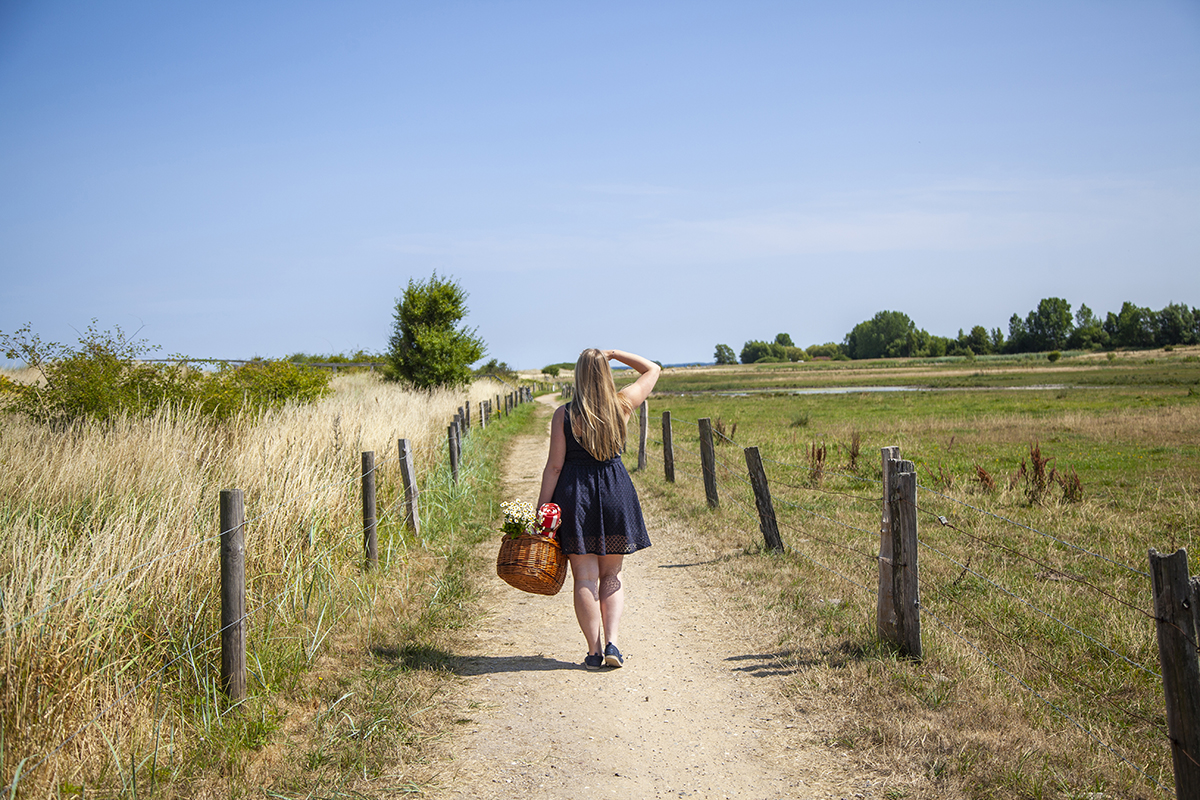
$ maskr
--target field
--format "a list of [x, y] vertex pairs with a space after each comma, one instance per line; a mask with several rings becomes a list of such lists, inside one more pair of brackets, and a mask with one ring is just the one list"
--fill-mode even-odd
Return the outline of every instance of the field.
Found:
[[[773, 636], [796, 703], [815, 704], [832, 693], [850, 714], [830, 742], [881, 770], [972, 797], [1079, 797], [1090, 791], [1156, 798], [1173, 785], [1146, 554], [1193, 547], [1200, 525], [1200, 364], [1193, 351], [1066, 357], [1061, 362], [907, 363], [770, 365], [668, 371], [651, 401], [650, 462], [638, 485], [729, 547], [730, 588], [747, 596]], [[874, 635], [881, 486], [880, 448], [894, 445], [917, 466], [924, 662], [900, 662]], [[779, 557], [764, 553], [742, 447], [760, 447], [787, 551]], [[706, 416], [716, 427], [720, 510], [705, 511], [695, 423]], [[661, 412], [672, 412], [677, 483], [662, 479]], [[924, 391], [873, 391], [895, 385], [926, 387]], [[834, 387], [839, 393], [794, 393]]]
[[[335, 394], [323, 401], [216, 424], [186, 412], [164, 411], [153, 417], [54, 430], [8, 416], [0, 429], [0, 524], [4, 532], [0, 552], [0, 776], [27, 797], [106, 794], [221, 795], [225, 786], [252, 783], [253, 765], [271, 759], [263, 748], [319, 691], [313, 682], [330, 672], [342, 639], [352, 638], [359, 654], [364, 641], [420, 641], [439, 616], [462, 614], [457, 549], [469, 545], [470, 520], [494, 516], [494, 476], [504, 435], [473, 436], [465, 445], [461, 483], [452, 486], [445, 473], [446, 426], [458, 406], [509, 391], [487, 380], [459, 392], [409, 392], [361, 374], [334, 378]], [[219, 690], [218, 491], [238, 487], [245, 493], [250, 698], [232, 710]], [[381, 564], [377, 574], [363, 571], [359, 453], [376, 452]], [[404, 530], [395, 457], [399, 437], [411, 439], [423, 492], [421, 537]], [[319, 741], [302, 747], [309, 781], [356, 766], [383, 737], [363, 751]], [[272, 768], [276, 777], [296, 767], [294, 755], [277, 754]], [[402, 730], [399, 709], [388, 716]]]

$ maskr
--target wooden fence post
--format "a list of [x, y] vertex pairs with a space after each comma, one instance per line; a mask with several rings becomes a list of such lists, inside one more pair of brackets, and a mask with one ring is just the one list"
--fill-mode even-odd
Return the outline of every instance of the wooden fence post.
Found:
[[420, 522], [418, 508], [418, 500], [419, 492], [415, 475], [413, 456], [409, 440], [403, 438], [398, 440], [399, 463], [403, 483], [407, 523], [414, 534], [420, 535]]
[[670, 411], [664, 411], [662, 417], [663, 458], [664, 468], [664, 477], [667, 482], [675, 482], [673, 443], [673, 436]]
[[760, 520], [760, 528], [766, 545], [769, 550], [781, 552], [785, 549], [780, 536], [766, 476], [758, 446], [744, 448], [745, 458]]
[[893, 484], [889, 487], [890, 515], [892, 534], [892, 577], [893, 605], [897, 622], [897, 636], [894, 641], [902, 655], [918, 660], [922, 658], [919, 607], [919, 581], [917, 531], [916, 480], [915, 466], [912, 462], [893, 460]]
[[238, 701], [245, 697], [246, 689], [244, 512], [243, 493], [238, 489], [220, 491], [220, 562], [221, 584], [221, 683], [229, 700]]
[[1200, 675], [1193, 607], [1196, 603], [1188, 573], [1187, 554], [1183, 548], [1173, 554], [1161, 555], [1151, 548], [1149, 555], [1152, 589], [1169, 736], [1173, 761], [1177, 799], [1182, 800], [1200, 797]]
[[463, 428], [466, 433], [470, 433], [471, 423], [471, 403], [469, 397], [464, 404], [463, 411], [464, 414], [463, 419]]
[[643, 400], [639, 408], [639, 434], [638, 471], [642, 471], [646, 468], [647, 460], [646, 446], [647, 442], [648, 424], [648, 401]]
[[698, 422], [699, 426], [701, 463], [707, 503], [710, 508], [720, 507], [715, 470], [715, 452], [712, 433], [711, 418], [701, 418]]
[[377, 520], [376, 507], [376, 479], [374, 455], [374, 451], [366, 451], [361, 453], [362, 471], [362, 499], [364, 552], [367, 569], [376, 569], [378, 562]]
[[878, 567], [877, 626], [877, 634], [880, 640], [894, 644], [899, 641], [892, 589], [893, 570], [892, 565], [893, 554], [890, 509], [890, 489], [894, 481], [891, 462], [898, 460], [900, 456], [900, 447], [890, 446], [881, 449], [883, 485], [880, 539]]
[[457, 438], [457, 420], [448, 426], [448, 447], [452, 478], [452, 482], [457, 484], [458, 478], [458, 470], [459, 458]]

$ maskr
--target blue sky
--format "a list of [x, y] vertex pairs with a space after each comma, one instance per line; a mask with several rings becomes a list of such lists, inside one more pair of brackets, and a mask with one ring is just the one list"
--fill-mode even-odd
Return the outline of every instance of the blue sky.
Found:
[[44, 338], [69, 342], [91, 319], [133, 330], [171, 353], [231, 358], [383, 349], [396, 299], [409, 279], [450, 274], [469, 292], [469, 318], [495, 357], [521, 368], [572, 360], [584, 346], [628, 348], [664, 362], [711, 360], [714, 347], [788, 332], [799, 345], [834, 341], [881, 309], [902, 310], [929, 332], [946, 336], [977, 324], [1000, 328], [1050, 295], [1104, 314], [1127, 300], [1157, 309], [1173, 301], [1200, 307], [1200, 2], [638, 2], [151, 2], [17, 2], [0, 4], [0, 329], [9, 333], [28, 320]]

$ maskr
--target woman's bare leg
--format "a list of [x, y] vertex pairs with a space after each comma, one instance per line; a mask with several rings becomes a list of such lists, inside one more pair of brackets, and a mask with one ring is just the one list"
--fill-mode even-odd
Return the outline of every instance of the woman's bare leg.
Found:
[[623, 612], [624, 598], [622, 576], [623, 554], [597, 556], [599, 577], [599, 610], [602, 620], [604, 639], [600, 644], [601, 650], [605, 642], [617, 643], [621, 616]]
[[589, 655], [602, 654], [604, 647], [602, 624], [601, 585], [599, 557], [591, 554], [570, 554], [568, 558], [572, 571], [574, 608], [578, 623], [587, 642]]

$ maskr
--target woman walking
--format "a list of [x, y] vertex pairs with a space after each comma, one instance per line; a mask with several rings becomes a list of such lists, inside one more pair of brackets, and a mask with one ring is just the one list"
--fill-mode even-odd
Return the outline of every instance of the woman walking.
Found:
[[[587, 349], [580, 355], [575, 368], [575, 389], [572, 402], [557, 409], [553, 416], [549, 454], [543, 473], [538, 506], [551, 501], [561, 506], [562, 520], [556, 536], [572, 567], [574, 611], [589, 648], [584, 665], [589, 669], [622, 666], [623, 658], [617, 646], [623, 603], [622, 565], [624, 556], [651, 545], [635, 489], [620, 458], [626, 442], [626, 426], [633, 409], [641, 405], [653, 389], [661, 371], [658, 365], [640, 356], [622, 351]], [[636, 381], [617, 392], [608, 362], [611, 358], [641, 373]]]

